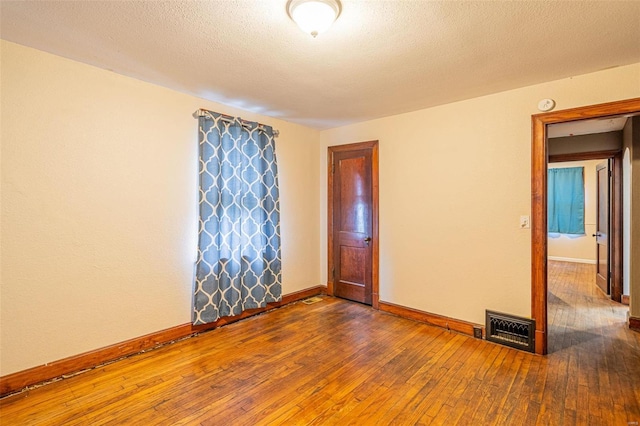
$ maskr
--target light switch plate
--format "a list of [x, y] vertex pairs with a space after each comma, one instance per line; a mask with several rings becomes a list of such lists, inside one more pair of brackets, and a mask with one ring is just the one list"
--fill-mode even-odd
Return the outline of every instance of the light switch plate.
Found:
[[530, 216], [526, 215], [522, 215], [524, 216], [520, 216], [520, 228], [523, 229], [529, 229], [530, 227]]

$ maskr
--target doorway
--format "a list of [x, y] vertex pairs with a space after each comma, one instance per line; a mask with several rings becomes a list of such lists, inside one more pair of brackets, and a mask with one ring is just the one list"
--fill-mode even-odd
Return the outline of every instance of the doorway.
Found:
[[[555, 168], [559, 164], [570, 168], [575, 163], [585, 168], [584, 189], [591, 189], [585, 193], [584, 235], [573, 235], [579, 244], [571, 244], [579, 249], [583, 256], [567, 256], [569, 261], [576, 257], [578, 262], [589, 260], [595, 263], [595, 282], [605, 295], [615, 302], [622, 302], [623, 287], [622, 278], [623, 261], [622, 256], [623, 223], [622, 218], [622, 194], [623, 190], [622, 167], [622, 150], [613, 150], [609, 153], [601, 151], [592, 151], [574, 154], [550, 155], [548, 168]], [[557, 260], [564, 260], [558, 257], [559, 244], [556, 240], [567, 234], [549, 233], [551, 240], [547, 239], [548, 255]], [[591, 244], [592, 239], [595, 244], [595, 252]], [[585, 247], [590, 251], [585, 255]], [[598, 134], [587, 134], [592, 137]], [[565, 239], [565, 252], [567, 244]]]
[[[613, 220], [621, 200], [613, 198], [622, 193], [622, 181], [612, 173], [614, 159], [590, 158], [592, 159], [555, 162], [555, 155], [550, 155], [548, 187], [549, 198], [548, 268], [548, 353], [569, 350], [566, 354], [575, 354], [584, 349], [596, 351], [600, 345], [610, 343], [608, 336], [617, 334], [615, 330], [625, 324], [629, 307], [620, 303], [622, 288], [620, 263], [613, 264], [611, 260], [619, 258], [619, 244], [610, 244], [622, 237], [620, 222]], [[583, 142], [617, 140], [618, 145], [622, 146], [622, 128], [614, 127], [606, 132], [549, 139], [550, 150], [557, 148], [559, 142], [584, 149]], [[587, 132], [590, 123], [578, 123], [577, 127], [584, 124]], [[624, 126], [625, 120], [615, 126]], [[555, 126], [551, 126], [550, 133], [554, 132]]]
[[[535, 115], [532, 117], [532, 253], [531, 257], [532, 267], [532, 316], [536, 321], [535, 352], [539, 354], [547, 354], [547, 335], [548, 323], [547, 310], [548, 286], [547, 277], [548, 271], [547, 256], [548, 252], [547, 231], [547, 168], [549, 159], [547, 139], [547, 125], [582, 120], [592, 118], [607, 117], [628, 114], [636, 115], [640, 113], [640, 98]], [[613, 263], [622, 261], [614, 258]]]
[[328, 147], [328, 274], [327, 293], [331, 295], [366, 304], [378, 310], [379, 294], [378, 272], [379, 254], [378, 231], [378, 140], [344, 145]]

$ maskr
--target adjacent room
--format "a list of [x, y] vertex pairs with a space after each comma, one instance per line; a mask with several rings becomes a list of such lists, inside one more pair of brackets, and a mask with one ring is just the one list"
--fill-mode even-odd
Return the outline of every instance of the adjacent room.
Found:
[[619, 117], [573, 121], [550, 125], [548, 129], [549, 158], [547, 183], [548, 199], [548, 258], [549, 306], [551, 321], [549, 353], [583, 345], [594, 344], [598, 335], [615, 334], [615, 324], [625, 321], [629, 316], [629, 286], [630, 254], [631, 184], [630, 167], [624, 165], [623, 151], [627, 151], [632, 142], [632, 128], [638, 116], [623, 116]]
[[0, 1], [0, 423], [19, 425], [158, 424], [361, 424], [638, 424], [640, 420], [640, 12], [640, 2], [349, 0]]

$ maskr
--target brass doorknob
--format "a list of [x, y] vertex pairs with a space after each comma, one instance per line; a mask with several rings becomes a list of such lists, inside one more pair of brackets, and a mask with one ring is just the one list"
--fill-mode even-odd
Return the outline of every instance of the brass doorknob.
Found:
[[365, 239], [364, 237], [364, 242], [368, 244], [372, 239], [371, 237], [366, 237]]

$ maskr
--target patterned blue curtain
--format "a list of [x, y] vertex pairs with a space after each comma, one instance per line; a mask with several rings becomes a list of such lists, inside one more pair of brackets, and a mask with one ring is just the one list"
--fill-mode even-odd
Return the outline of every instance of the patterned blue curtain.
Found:
[[584, 221], [585, 202], [584, 195], [584, 186], [583, 167], [573, 167], [571, 168], [556, 168], [548, 169], [548, 232], [562, 233], [567, 234], [585, 234]]
[[268, 303], [281, 300], [281, 260], [279, 192], [273, 130], [269, 127], [237, 120], [231, 121], [217, 113], [202, 111], [199, 120], [199, 233], [194, 294], [193, 324], [203, 324], [215, 321], [221, 317], [236, 315], [247, 309], [263, 307]]

